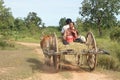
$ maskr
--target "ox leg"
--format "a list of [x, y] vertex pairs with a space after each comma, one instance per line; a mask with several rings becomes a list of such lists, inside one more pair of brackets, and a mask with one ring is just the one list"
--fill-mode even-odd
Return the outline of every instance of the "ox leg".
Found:
[[60, 57], [61, 59], [60, 55], [53, 55], [53, 62], [55, 70], [58, 71], [60, 68]]
[[55, 55], [53, 55], [53, 64], [56, 70], [57, 66], [57, 56]]
[[45, 64], [47, 64], [47, 55], [43, 55], [45, 56]]
[[48, 56], [48, 66], [51, 66], [51, 56]]
[[49, 66], [51, 66], [51, 56], [45, 55], [45, 64]]

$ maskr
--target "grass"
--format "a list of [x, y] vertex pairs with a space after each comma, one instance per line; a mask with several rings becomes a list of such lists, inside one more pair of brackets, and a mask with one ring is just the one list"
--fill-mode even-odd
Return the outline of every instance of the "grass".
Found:
[[39, 43], [40, 40], [37, 40], [33, 38], [29, 37], [25, 37], [23, 38], [19, 38], [17, 41], [30, 42]]
[[38, 71], [37, 69], [38, 67], [40, 68], [39, 70], [40, 72], [41, 67], [37, 65], [36, 67], [35, 62], [36, 62], [40, 64], [41, 64], [39, 57], [35, 54], [34, 55], [32, 49], [17, 45], [17, 50], [10, 50], [12, 51], [8, 50], [0, 50], [0, 79], [5, 80], [14, 80], [23, 79], [29, 77], [33, 75], [35, 70]]
[[107, 51], [111, 54], [109, 55], [98, 55], [98, 61], [99, 67], [107, 69], [112, 70], [120, 71], [120, 45], [119, 47], [120, 44], [115, 41], [112, 41], [108, 38], [97, 38], [97, 45], [98, 47]]
[[13, 42], [9, 42], [2, 40], [0, 40], [0, 50], [9, 49], [15, 49], [14, 43]]

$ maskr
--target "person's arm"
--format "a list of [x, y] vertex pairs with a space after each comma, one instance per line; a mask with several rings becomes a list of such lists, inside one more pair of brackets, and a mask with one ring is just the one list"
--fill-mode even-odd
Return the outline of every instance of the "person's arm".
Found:
[[77, 31], [75, 29], [71, 31], [73, 33], [73, 37], [76, 38], [78, 37]]
[[67, 32], [67, 30], [65, 30], [63, 34], [63, 39], [66, 40]]

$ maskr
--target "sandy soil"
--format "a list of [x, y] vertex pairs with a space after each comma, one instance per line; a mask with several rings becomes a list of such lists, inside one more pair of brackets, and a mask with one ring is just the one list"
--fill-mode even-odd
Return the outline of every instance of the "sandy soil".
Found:
[[[88, 71], [84, 69], [81, 69], [75, 66], [66, 70], [64, 70], [57, 72], [54, 71], [53, 67], [49, 67], [44, 65], [44, 72], [38, 72], [36, 73], [32, 76], [26, 79], [23, 80], [114, 80], [112, 79], [111, 79], [109, 75], [106, 75], [99, 72], [94, 71], [92, 72]], [[25, 46], [30, 47], [34, 49], [35, 53], [39, 54], [41, 59], [44, 59], [44, 57], [42, 53], [41, 55], [42, 51], [40, 48], [40, 45], [36, 43], [31, 43], [17, 42], [17, 43]]]

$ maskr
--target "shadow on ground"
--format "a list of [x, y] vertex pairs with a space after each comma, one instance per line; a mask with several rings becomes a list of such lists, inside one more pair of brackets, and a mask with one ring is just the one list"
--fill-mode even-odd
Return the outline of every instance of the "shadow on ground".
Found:
[[65, 61], [65, 63], [61, 66], [59, 70], [56, 70], [53, 65], [48, 66], [48, 65], [45, 64], [41, 61], [34, 58], [30, 58], [26, 61], [30, 63], [30, 67], [31, 67], [33, 73], [37, 72], [46, 73], [51, 73], [49, 74], [58, 72], [71, 71], [82, 72], [86, 71], [84, 72], [90, 72], [89, 68], [85, 67], [81, 67], [77, 65], [74, 65], [67, 61]]

